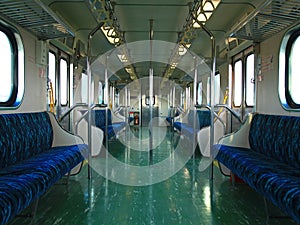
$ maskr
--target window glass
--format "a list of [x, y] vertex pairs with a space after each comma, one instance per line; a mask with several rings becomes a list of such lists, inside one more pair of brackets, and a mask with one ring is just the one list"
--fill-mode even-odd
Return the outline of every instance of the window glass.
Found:
[[215, 76], [215, 104], [219, 104], [220, 102], [220, 95], [221, 91], [220, 88], [221, 90], [220, 81], [220, 73], [217, 73]]
[[6, 34], [0, 31], [0, 50], [1, 54], [0, 55], [0, 59], [1, 65], [5, 65], [1, 67], [1, 72], [0, 93], [0, 102], [4, 103], [8, 101], [11, 97], [13, 88], [13, 83], [14, 79], [13, 72], [13, 67], [12, 47], [9, 39]]
[[5, 108], [10, 107], [18, 107], [21, 103], [23, 98], [24, 92], [24, 49], [22, 40], [20, 35], [17, 30], [13, 27], [5, 23], [0, 20], [0, 56], [1, 68], [0, 79], [1, 77], [0, 86], [0, 106]]
[[250, 54], [246, 59], [246, 105], [249, 106], [254, 106], [254, 54]]
[[101, 81], [99, 81], [99, 82], [98, 86], [99, 84], [98, 89], [98, 103], [101, 104], [103, 103], [103, 86]]
[[300, 110], [300, 93], [299, 89], [300, 77], [300, 65], [299, 61], [300, 53], [300, 25], [292, 28], [285, 34], [281, 43], [279, 54], [279, 74], [278, 91], [281, 105], [287, 110]]
[[300, 57], [300, 37], [298, 36], [293, 43], [291, 48], [291, 52], [289, 58], [289, 66], [288, 83], [289, 91], [288, 89], [291, 98], [294, 103], [299, 105], [300, 103], [300, 93], [299, 89], [300, 79], [300, 65], [299, 61]]
[[242, 98], [242, 62], [243, 61], [239, 60], [234, 64], [234, 87], [233, 100], [234, 106], [238, 106], [237, 107], [241, 106]]
[[206, 90], [207, 96], [207, 104], [210, 105], [211, 105], [210, 98], [210, 77], [208, 77], [207, 80]]
[[228, 106], [232, 107], [231, 106], [231, 102], [232, 90], [232, 66], [230, 63], [228, 66], [228, 82], [229, 86], [228, 101]]
[[197, 102], [200, 106], [202, 103], [202, 82], [200, 82], [198, 83], [197, 96]]
[[51, 82], [52, 86], [54, 101], [55, 103], [56, 99], [56, 78], [55, 74], [56, 68], [56, 57], [54, 53], [50, 52], [49, 53], [49, 57], [48, 72], [49, 82]]
[[67, 61], [65, 59], [61, 59], [60, 62], [60, 93], [61, 105], [67, 105], [68, 101], [68, 72]]
[[82, 73], [81, 84], [81, 93], [82, 103], [88, 103], [88, 76], [86, 74]]

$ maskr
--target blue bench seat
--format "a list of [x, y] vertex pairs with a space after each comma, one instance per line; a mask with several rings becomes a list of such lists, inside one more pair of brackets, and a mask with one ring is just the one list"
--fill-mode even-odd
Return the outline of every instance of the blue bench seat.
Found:
[[[194, 111], [192, 110], [191, 109], [188, 113], [186, 122], [179, 121], [175, 121], [173, 125], [175, 129], [185, 136], [190, 139], [192, 139], [201, 128], [205, 127], [210, 126], [211, 121], [210, 120], [211, 117], [210, 112], [209, 110], [196, 110], [196, 118], [194, 121]], [[194, 131], [194, 124], [195, 122], [195, 127], [196, 129]]]
[[[116, 134], [122, 130], [126, 125], [126, 122], [123, 121], [119, 122], [113, 122], [112, 119], [112, 114], [110, 109], [108, 109], [107, 112], [108, 117], [107, 126], [107, 132], [108, 140], [109, 140], [116, 136]], [[105, 139], [106, 129], [106, 111], [105, 109], [102, 109], [98, 110], [93, 110], [93, 118], [95, 121], [95, 126], [101, 129], [104, 133], [104, 137]]]
[[81, 166], [83, 159], [82, 153], [87, 152], [87, 147], [80, 138], [65, 131], [59, 126], [53, 114], [45, 112], [36, 112], [33, 113], [4, 114], [0, 115], [0, 144], [1, 148], [0, 157], [0, 224], [6, 223], [46, 192], [51, 186], [66, 174], [71, 172], [74, 168]]
[[258, 114], [254, 114], [249, 117], [242, 129], [236, 133], [222, 139], [219, 144], [214, 145], [214, 150], [217, 154], [216, 159], [223, 164], [244, 181], [287, 214], [291, 216], [297, 223], [300, 223], [300, 117], [272, 115]]

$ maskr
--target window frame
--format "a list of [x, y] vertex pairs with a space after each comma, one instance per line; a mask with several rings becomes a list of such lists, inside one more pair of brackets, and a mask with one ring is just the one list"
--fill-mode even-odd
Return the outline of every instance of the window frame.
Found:
[[281, 104], [285, 110], [292, 110], [299, 111], [300, 109], [300, 103], [296, 103], [293, 99], [293, 98], [290, 92], [290, 84], [289, 86], [290, 80], [290, 60], [291, 54], [293, 47], [293, 45], [298, 38], [300, 38], [300, 26], [296, 26], [298, 27], [295, 27], [290, 30], [285, 34], [281, 43], [279, 57], [279, 84], [278, 88], [279, 96]]
[[0, 102], [0, 109], [13, 109], [18, 108], [21, 104], [23, 99], [24, 93], [24, 56], [24, 51], [23, 42], [19, 33], [14, 27], [8, 24], [1, 20], [0, 21], [0, 31], [5, 34], [9, 41], [11, 46], [12, 70], [11, 74], [12, 86], [11, 93], [6, 102]]
[[[59, 80], [60, 88], [60, 105], [64, 107], [68, 105], [69, 101], [69, 74], [68, 69], [69, 65], [68, 65], [69, 63], [67, 59], [63, 57], [60, 57], [59, 69], [60, 69], [59, 73], [59, 77], [60, 81]], [[63, 63], [64, 62], [66, 67], [64, 68], [62, 67]], [[65, 70], [66, 74], [62, 74], [63, 70]], [[62, 85], [65, 83], [66, 86]]]
[[[245, 90], [245, 103], [246, 107], [250, 107], [248, 108], [254, 107], [255, 103], [255, 82], [254, 84], [255, 78], [255, 56], [254, 52], [249, 52], [245, 57]], [[253, 72], [253, 82], [249, 82], [253, 84], [253, 89], [251, 90], [248, 89], [248, 81], [249, 83], [248, 76], [248, 60], [251, 55], [253, 58]], [[252, 92], [252, 98], [253, 104], [247, 104], [250, 103], [246, 100], [248, 100], [248, 96], [250, 91]]]
[[[233, 92], [233, 97], [232, 102], [233, 100], [233, 106], [236, 107], [241, 107], [243, 103], [243, 85], [243, 62], [242, 58], [240, 58], [233, 62], [233, 68], [234, 72], [233, 79], [233, 86], [232, 84]], [[236, 81], [237, 81], [236, 65], [239, 61], [241, 67], [240, 80], [240, 94], [239, 92], [240, 101], [238, 105], [236, 102], [237, 92], [236, 94], [237, 89], [236, 85], [237, 85]]]

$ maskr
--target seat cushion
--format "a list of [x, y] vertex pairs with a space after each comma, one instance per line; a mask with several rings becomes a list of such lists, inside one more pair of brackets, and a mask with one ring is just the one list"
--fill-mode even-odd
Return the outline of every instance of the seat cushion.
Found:
[[287, 214], [289, 215], [299, 223], [300, 221], [300, 175], [299, 171], [293, 167], [281, 162], [270, 158], [264, 155], [249, 149], [222, 145], [214, 145], [214, 152], [217, 153], [216, 159], [232, 170], [232, 172], [241, 178], [253, 188], [275, 204]]
[[2, 224], [6, 223], [11, 218], [18, 214], [44, 193], [50, 187], [84, 159], [80, 151], [87, 151], [87, 145], [81, 144], [79, 145], [56, 147], [48, 151], [40, 153], [40, 154], [11, 166], [1, 170], [0, 173], [0, 216]]
[[296, 168], [300, 169], [300, 117], [285, 116], [275, 115], [255, 114], [251, 122], [251, 125], [249, 133], [249, 142], [251, 149], [258, 152], [284, 163], [289, 164]]
[[8, 166], [29, 158], [44, 151], [51, 149], [53, 138], [53, 133], [51, 123], [49, 116], [47, 112], [37, 112], [35, 113], [28, 113], [6, 114], [1, 114], [0, 117], [0, 168], [4, 168]]

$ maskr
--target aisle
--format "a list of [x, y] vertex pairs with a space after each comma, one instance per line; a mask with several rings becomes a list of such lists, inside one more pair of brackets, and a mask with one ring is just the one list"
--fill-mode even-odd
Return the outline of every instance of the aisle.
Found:
[[[92, 175], [92, 180], [87, 181], [87, 166], [85, 166], [79, 175], [71, 178], [68, 192], [64, 185], [55, 185], [46, 195], [41, 198], [36, 218], [33, 224], [44, 225], [124, 225], [160, 225], [164, 224], [169, 225], [212, 225], [216, 224], [221, 225], [250, 224], [261, 225], [266, 223], [263, 201], [263, 198], [245, 184], [241, 184], [233, 187], [227, 177], [223, 177], [215, 166], [214, 173], [215, 177], [213, 183], [208, 179], [208, 170], [200, 172], [198, 168], [201, 158], [197, 152], [196, 157], [192, 157], [180, 171], [165, 181], [146, 186], [129, 186], [110, 181], [102, 176], [94, 169]], [[109, 152], [121, 162], [125, 162], [137, 166], [149, 167], [148, 151], [140, 151], [131, 149], [120, 142], [116, 140], [109, 143]], [[154, 149], [152, 165], [167, 158], [174, 149], [171, 139], [171, 132], [167, 131], [166, 137], [158, 147]], [[278, 220], [274, 219], [270, 224], [278, 225], [283, 224], [295, 224], [291, 220], [285, 219]], [[31, 219], [17, 218], [9, 224], [29, 224]], [[137, 131], [136, 135], [140, 137], [147, 137], [147, 131], [142, 129]], [[106, 155], [102, 155], [92, 160], [99, 160], [105, 163]], [[176, 133], [174, 139], [176, 144], [180, 138]], [[130, 176], [125, 179], [135, 179]], [[273, 209], [276, 214], [278, 209]], [[156, 134], [160, 135], [158, 129]], [[180, 146], [184, 148], [188, 146]]]

